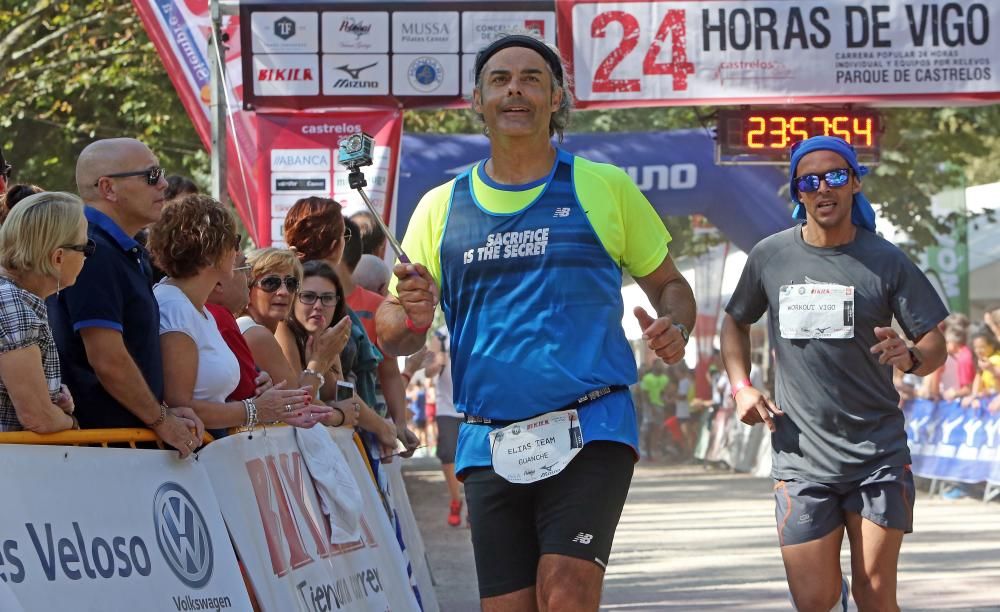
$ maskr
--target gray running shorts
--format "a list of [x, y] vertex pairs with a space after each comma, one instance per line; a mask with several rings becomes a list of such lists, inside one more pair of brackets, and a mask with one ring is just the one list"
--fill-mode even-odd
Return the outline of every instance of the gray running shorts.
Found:
[[909, 466], [882, 468], [861, 481], [825, 484], [796, 479], [775, 482], [776, 516], [780, 546], [799, 544], [818, 539], [846, 524], [845, 513], [852, 512], [883, 527], [902, 530], [905, 534], [912, 532], [915, 485]]

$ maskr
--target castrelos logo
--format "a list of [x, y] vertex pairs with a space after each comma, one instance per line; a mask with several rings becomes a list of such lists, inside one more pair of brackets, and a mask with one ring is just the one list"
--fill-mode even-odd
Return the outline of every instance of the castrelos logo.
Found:
[[315, 79], [312, 68], [261, 68], [258, 72], [258, 76], [257, 80], [261, 82], [276, 82], [280, 81], [299, 82], [313, 82]]

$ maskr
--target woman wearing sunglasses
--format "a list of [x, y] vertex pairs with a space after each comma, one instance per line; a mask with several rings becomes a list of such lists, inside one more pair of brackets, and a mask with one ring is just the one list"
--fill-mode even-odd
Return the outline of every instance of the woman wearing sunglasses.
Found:
[[0, 370], [0, 431], [30, 430], [41, 434], [79, 427], [73, 415], [74, 404], [68, 390], [62, 385], [59, 357], [49, 324], [45, 298], [75, 283], [87, 256], [94, 253], [95, 244], [87, 238], [87, 223], [83, 213], [83, 204], [75, 195], [59, 192], [46, 192], [27, 197], [13, 209], [0, 230]]
[[[314, 398], [326, 397], [321, 388], [328, 379], [333, 386], [339, 369], [339, 355], [348, 338], [349, 322], [334, 326], [310, 341], [307, 360], [291, 364], [274, 336], [279, 326], [289, 315], [294, 297], [302, 280], [302, 266], [293, 252], [285, 249], [265, 248], [251, 253], [247, 260], [250, 270], [250, 287], [249, 300], [245, 315], [236, 320], [258, 366], [269, 372], [274, 380], [294, 380], [302, 387], [308, 386]], [[344, 423], [339, 414], [335, 412], [322, 422], [327, 425], [339, 426]]]
[[214, 317], [204, 304], [218, 283], [231, 278], [239, 246], [239, 238], [232, 215], [221, 203], [207, 196], [191, 195], [167, 207], [150, 231], [149, 246], [154, 262], [169, 275], [153, 288], [160, 310], [160, 331], [164, 373], [164, 398], [168, 405], [192, 406], [207, 428], [253, 427], [257, 424], [282, 421], [292, 425], [310, 427], [330, 411], [326, 408], [311, 405], [308, 389], [288, 388], [283, 380], [256, 397], [238, 401], [225, 401], [240, 381], [239, 363], [218, 330]]

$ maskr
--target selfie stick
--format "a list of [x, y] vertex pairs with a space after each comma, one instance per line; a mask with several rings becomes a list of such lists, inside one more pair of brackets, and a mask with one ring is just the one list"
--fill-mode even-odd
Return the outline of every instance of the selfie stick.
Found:
[[368, 209], [372, 214], [375, 220], [385, 235], [392, 249], [397, 255], [400, 262], [408, 265], [412, 262], [403, 251], [401, 246], [384, 222], [367, 195], [364, 189], [367, 184], [364, 174], [358, 166], [348, 166], [351, 171], [348, 177], [349, 187], [357, 190]]

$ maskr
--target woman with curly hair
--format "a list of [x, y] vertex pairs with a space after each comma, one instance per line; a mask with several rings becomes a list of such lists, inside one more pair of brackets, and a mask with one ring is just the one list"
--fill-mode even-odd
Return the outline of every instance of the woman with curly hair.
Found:
[[160, 310], [160, 331], [164, 370], [164, 398], [169, 405], [191, 406], [208, 428], [253, 427], [257, 424], [282, 421], [297, 426], [311, 427], [331, 409], [313, 405], [306, 389], [286, 389], [284, 380], [254, 398], [229, 402], [225, 399], [238, 386], [240, 375], [238, 362], [220, 334], [212, 314], [204, 307], [208, 297], [219, 282], [231, 278], [240, 240], [232, 215], [221, 203], [207, 196], [190, 195], [165, 208], [161, 217], [150, 230], [149, 246], [154, 261], [168, 276], [153, 288]]

